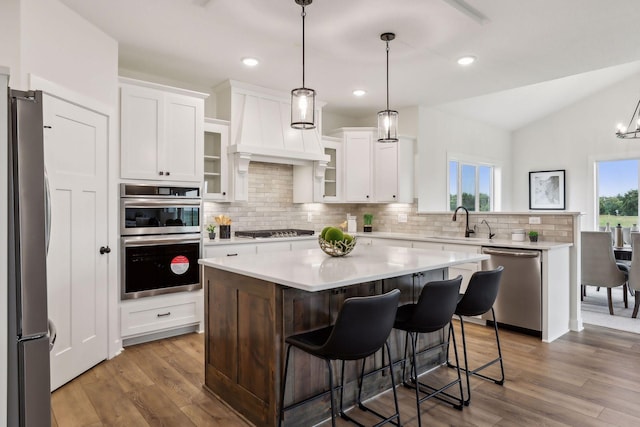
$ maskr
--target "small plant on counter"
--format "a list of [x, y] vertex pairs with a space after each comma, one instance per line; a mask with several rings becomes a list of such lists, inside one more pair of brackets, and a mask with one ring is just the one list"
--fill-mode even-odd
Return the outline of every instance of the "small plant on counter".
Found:
[[363, 215], [364, 222], [364, 226], [363, 231], [366, 232], [371, 232], [372, 230], [372, 226], [373, 214], [368, 214], [368, 213]]
[[209, 224], [206, 228], [206, 232], [207, 231], [209, 235], [209, 239], [214, 240], [212, 239], [215, 239], [216, 232], [215, 234], [216, 227], [217, 226], [213, 224]]
[[529, 231], [528, 235], [531, 242], [537, 242], [538, 238], [539, 235], [537, 231]]

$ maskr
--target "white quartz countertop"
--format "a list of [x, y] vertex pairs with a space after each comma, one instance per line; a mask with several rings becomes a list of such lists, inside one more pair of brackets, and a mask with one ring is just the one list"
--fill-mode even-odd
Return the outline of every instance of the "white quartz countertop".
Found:
[[[447, 244], [459, 244], [479, 246], [487, 246], [504, 248], [521, 249], [550, 250], [573, 246], [573, 243], [555, 242], [541, 240], [537, 242], [528, 242], [528, 236], [526, 241], [516, 241], [505, 239], [491, 239], [480, 237], [475, 237], [465, 238], [461, 236], [430, 236], [417, 234], [384, 232], [359, 232], [354, 234], [361, 238], [368, 238], [391, 239], [415, 241], [431, 242]], [[309, 240], [317, 240], [319, 232], [311, 236], [251, 239], [253, 238], [232, 237], [231, 239], [220, 239], [210, 240], [205, 236], [202, 243], [206, 246], [211, 246], [235, 244], [251, 244], [284, 241]]]
[[213, 240], [209, 239], [205, 234], [203, 237], [203, 245], [208, 246], [218, 246], [234, 244], [250, 244], [274, 242], [289, 241], [314, 240], [318, 240], [318, 233], [308, 236], [282, 237], [257, 238], [241, 237], [236, 237], [234, 236], [228, 239], [223, 239], [217, 238]]
[[573, 246], [573, 243], [559, 242], [554, 242], [541, 240], [537, 242], [530, 242], [526, 236], [526, 241], [515, 241], [507, 239], [491, 239], [480, 237], [471, 237], [467, 238], [460, 236], [429, 236], [417, 234], [396, 233], [388, 232], [372, 232], [368, 233], [358, 233], [359, 237], [363, 238], [367, 237], [385, 239], [394, 239], [454, 244], [474, 245], [475, 246], [508, 248], [517, 249], [544, 250], [549, 250]]
[[350, 254], [344, 257], [332, 257], [324, 253], [320, 248], [283, 252], [227, 257], [200, 259], [199, 264], [311, 292], [318, 291], [421, 272], [439, 269], [461, 264], [489, 259], [489, 255], [444, 251], [438, 251], [398, 247], [358, 245]]

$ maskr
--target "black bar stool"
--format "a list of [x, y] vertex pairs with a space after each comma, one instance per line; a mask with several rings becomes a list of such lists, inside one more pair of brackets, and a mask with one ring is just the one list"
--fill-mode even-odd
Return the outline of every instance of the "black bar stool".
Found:
[[[462, 334], [464, 359], [465, 365], [464, 369], [466, 376], [468, 398], [464, 402], [465, 405], [469, 405], [471, 397], [470, 383], [469, 379], [472, 374], [484, 379], [492, 381], [499, 385], [503, 385], [505, 379], [503, 362], [499, 338], [497, 323], [493, 306], [497, 296], [501, 277], [504, 267], [500, 266], [493, 270], [474, 272], [468, 286], [464, 294], [460, 294], [455, 313], [459, 317]], [[492, 313], [493, 322], [498, 353], [498, 357], [473, 370], [469, 369], [463, 316], [475, 316], [487, 313], [490, 309]], [[482, 370], [498, 362], [500, 362], [501, 378], [494, 378], [478, 373]], [[448, 362], [449, 367], [459, 368], [459, 364], [457, 360], [455, 365]]]
[[[461, 374], [459, 369], [456, 379], [438, 389], [420, 382], [418, 378], [416, 353], [423, 353], [439, 349], [446, 349], [449, 345], [448, 337], [452, 337], [456, 360], [458, 360], [458, 355], [455, 343], [455, 334], [451, 325], [451, 321], [456, 307], [462, 276], [458, 276], [454, 279], [439, 281], [433, 281], [426, 284], [422, 290], [417, 303], [404, 305], [398, 308], [394, 328], [405, 331], [406, 336], [404, 357], [402, 361], [403, 369], [402, 377], [404, 386], [415, 388], [418, 425], [421, 426], [420, 403], [432, 397], [436, 398], [450, 404], [455, 408], [461, 410], [463, 406], [463, 395]], [[446, 341], [417, 352], [418, 337], [420, 333], [428, 333], [442, 330], [444, 339], [444, 329], [448, 324], [449, 330]], [[409, 382], [406, 381], [405, 370], [407, 355], [407, 347], [410, 340], [411, 344], [411, 363], [412, 367]], [[458, 383], [460, 398], [448, 393], [446, 390]], [[420, 392], [426, 395], [420, 397]]]
[[[390, 351], [386, 341], [392, 329], [400, 294], [397, 288], [385, 294], [365, 297], [355, 297], [345, 300], [334, 325], [288, 337], [285, 341], [288, 345], [281, 389], [280, 404], [279, 425], [282, 425], [285, 411], [289, 410], [330, 393], [332, 426], [335, 426], [334, 394], [332, 360], [342, 360], [342, 373], [340, 387], [340, 403], [339, 414], [343, 419], [362, 425], [343, 412], [344, 370], [345, 360], [357, 360], [364, 359], [373, 354], [384, 346], [386, 348], [396, 412], [392, 416], [386, 417], [367, 407], [361, 402], [361, 395], [364, 372], [364, 361], [362, 371], [358, 384], [358, 407], [375, 415], [382, 420], [376, 427], [389, 422], [395, 425], [401, 425]], [[316, 357], [325, 360], [329, 373], [329, 390], [284, 407], [284, 399], [290, 352], [292, 347], [296, 347]]]

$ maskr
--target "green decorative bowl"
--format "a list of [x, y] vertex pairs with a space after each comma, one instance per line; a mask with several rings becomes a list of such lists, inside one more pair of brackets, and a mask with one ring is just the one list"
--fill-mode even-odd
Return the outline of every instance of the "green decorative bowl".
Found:
[[320, 236], [318, 236], [318, 240], [320, 248], [327, 254], [334, 257], [339, 257], [344, 256], [348, 254], [354, 249], [356, 245], [357, 237], [352, 235], [353, 238], [351, 242], [347, 243], [343, 241], [331, 242], [325, 240]]

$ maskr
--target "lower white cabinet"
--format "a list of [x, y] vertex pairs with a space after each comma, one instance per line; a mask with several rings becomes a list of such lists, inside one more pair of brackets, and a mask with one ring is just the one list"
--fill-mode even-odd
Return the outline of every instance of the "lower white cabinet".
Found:
[[244, 254], [256, 254], [256, 244], [250, 243], [252, 244], [232, 244], [226, 245], [208, 246], [204, 246], [204, 254], [203, 258], [210, 258], [230, 256], [236, 256]]
[[[460, 290], [461, 294], [465, 292], [471, 277], [473, 273], [481, 269], [481, 263], [469, 263], [457, 265], [449, 268], [449, 277], [452, 278], [462, 275], [463, 279]], [[481, 253], [481, 247], [468, 245], [454, 244], [444, 244], [442, 250], [477, 254]]]
[[122, 301], [120, 306], [121, 322], [121, 336], [123, 340], [153, 333], [167, 332], [173, 329], [190, 326], [198, 327], [199, 330], [203, 329], [203, 290], [177, 293], [126, 301]]

